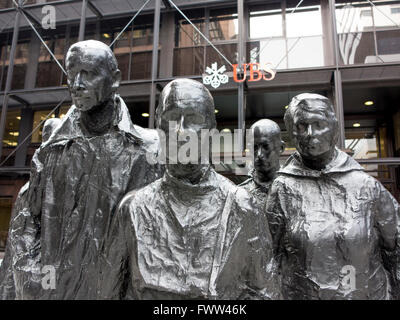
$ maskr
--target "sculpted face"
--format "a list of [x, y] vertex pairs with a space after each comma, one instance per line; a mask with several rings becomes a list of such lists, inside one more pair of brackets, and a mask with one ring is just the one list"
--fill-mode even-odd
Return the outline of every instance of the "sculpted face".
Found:
[[[189, 138], [184, 138], [194, 134], [200, 139], [196, 140], [198, 148], [198, 157], [195, 164], [200, 162], [201, 138], [201, 130], [215, 128], [215, 122], [214, 105], [213, 100], [208, 90], [200, 83], [196, 81], [187, 79], [178, 79], [169, 83], [164, 89], [160, 98], [160, 103], [157, 112], [157, 116], [158, 128], [164, 131], [166, 138], [166, 156], [168, 160], [173, 156], [168, 152], [176, 146], [178, 151], [182, 145], [186, 144]], [[170, 143], [174, 144], [170, 148]]]
[[120, 78], [120, 72], [111, 58], [115, 59], [110, 49], [104, 44], [98, 41], [91, 40], [75, 43], [68, 51], [66, 59], [67, 76], [68, 84], [73, 102], [76, 107], [85, 112], [111, 99], [113, 95], [119, 86]]
[[332, 151], [334, 149], [337, 138], [337, 123], [335, 118], [327, 116], [327, 113], [321, 111], [321, 106], [324, 102], [320, 100], [309, 100], [307, 110], [299, 108], [294, 112], [293, 118], [292, 135], [296, 148], [303, 158], [317, 158]]
[[254, 142], [254, 167], [256, 171], [265, 175], [275, 174], [276, 171], [279, 170], [279, 158], [284, 149], [284, 144], [281, 140], [280, 129], [278, 125], [274, 122], [270, 120], [265, 119], [257, 122], [250, 128], [253, 130]]

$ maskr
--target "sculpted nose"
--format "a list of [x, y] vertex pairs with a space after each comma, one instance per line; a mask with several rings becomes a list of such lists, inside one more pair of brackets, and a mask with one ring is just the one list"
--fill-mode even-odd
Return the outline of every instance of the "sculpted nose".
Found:
[[256, 153], [256, 158], [262, 159], [263, 157], [262, 149], [260, 148], [259, 148]]
[[82, 76], [80, 72], [76, 75], [76, 76], [74, 80], [73, 86], [74, 90], [81, 90], [85, 89], [85, 87], [82, 81]]
[[177, 133], [178, 135], [182, 135], [184, 132], [184, 116], [182, 115], [178, 123], [178, 128]]
[[308, 136], [312, 136], [313, 134], [313, 129], [311, 125], [308, 125], [307, 130], [307, 134]]

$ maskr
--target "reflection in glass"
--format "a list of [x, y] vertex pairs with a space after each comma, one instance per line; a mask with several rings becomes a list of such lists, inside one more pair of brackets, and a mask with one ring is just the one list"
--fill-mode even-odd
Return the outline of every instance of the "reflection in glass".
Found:
[[375, 53], [374, 37], [373, 32], [359, 32], [357, 33], [346, 33], [338, 35], [338, 40], [340, 60], [341, 64], [346, 64], [369, 63], [373, 63], [378, 62]]
[[132, 53], [132, 64], [130, 78], [132, 80], [147, 79], [151, 78], [151, 73], [152, 55], [152, 51], [147, 51], [149, 52], [138, 52]]
[[176, 48], [174, 51], [174, 59], [173, 72], [173, 76], [196, 75], [202, 74], [205, 68], [204, 65], [204, 51], [205, 51], [204, 47], [191, 47], [189, 48]]
[[375, 133], [368, 133], [356, 131], [350, 131], [351, 129], [346, 130], [345, 148], [351, 151], [352, 155], [355, 159], [364, 159], [377, 158], [379, 153], [378, 141]]
[[[28, 53], [28, 47], [29, 49], [28, 43], [20, 43], [17, 45], [14, 63], [13, 77], [11, 89], [22, 89], [24, 88], [26, 69], [27, 69], [28, 59], [29, 54]], [[7, 63], [8, 65], [8, 60]]]
[[339, 34], [346, 33], [372, 31], [373, 27], [372, 10], [371, 5], [368, 3], [358, 4], [360, 3], [354, 3], [354, 6], [348, 4], [344, 6], [343, 5], [337, 6], [335, 11], [336, 17], [337, 31]]
[[[180, 47], [184, 47], [197, 46], [201, 45], [205, 42], [204, 41], [202, 37], [188, 22], [184, 21], [181, 20], [177, 26], [178, 30], [178, 44], [176, 44]], [[204, 21], [192, 21], [197, 28], [204, 34], [205, 30], [204, 29], [204, 25], [205, 27]]]
[[392, 1], [393, 4], [379, 4], [379, 1], [374, 1], [375, 6], [373, 8], [373, 14], [375, 26], [376, 30], [389, 29], [399, 29], [398, 25], [400, 24], [400, 15], [397, 10], [392, 10], [400, 7], [400, 1]]
[[209, 30], [210, 38], [209, 38], [212, 42], [217, 41], [232, 40], [236, 40], [238, 36], [238, 21], [237, 14], [224, 14], [222, 15], [218, 15], [210, 19], [210, 23]]
[[123, 33], [115, 44], [114, 47], [114, 53], [118, 62], [118, 66], [121, 72], [121, 80], [129, 80], [130, 55], [131, 40], [130, 42], [131, 35], [131, 32], [129, 31]]
[[[224, 58], [216, 52], [216, 50], [210, 46], [206, 46], [206, 66], [211, 66], [212, 63], [217, 62], [218, 67], [225, 65], [227, 69], [227, 71], [232, 71], [232, 66], [228, 65]], [[233, 43], [229, 44], [217, 45], [215, 46], [232, 64], [236, 64], [238, 60], [237, 45], [236, 43]]]
[[[43, 44], [41, 44], [37, 75], [36, 80], [36, 87], [47, 87], [58, 86], [61, 84], [63, 75], [62, 71]], [[59, 62], [62, 66], [63, 64], [65, 48], [65, 38], [61, 38], [57, 39], [53, 39], [45, 41], [50, 50], [52, 51]]]

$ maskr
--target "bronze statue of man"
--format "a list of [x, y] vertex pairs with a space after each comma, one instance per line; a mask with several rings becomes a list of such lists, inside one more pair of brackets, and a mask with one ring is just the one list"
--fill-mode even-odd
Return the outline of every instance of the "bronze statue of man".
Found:
[[300, 94], [293, 98], [285, 114], [285, 124], [297, 150], [288, 160], [281, 170], [272, 185], [266, 208], [274, 242], [275, 252], [281, 268], [284, 299], [389, 299], [398, 297], [400, 270], [400, 215], [398, 203], [380, 182], [366, 173], [354, 159], [335, 147], [338, 136], [338, 124], [331, 101], [323, 96], [315, 94]]
[[[127, 194], [121, 202], [110, 232], [102, 274], [102, 299], [198, 299], [279, 298], [280, 288], [272, 253], [271, 240], [267, 224], [255, 208], [255, 204], [244, 189], [236, 187], [232, 182], [215, 172], [208, 161], [201, 161], [209, 158], [209, 153], [204, 157], [197, 155], [187, 163], [178, 156], [176, 164], [172, 160], [176, 153], [171, 146], [181, 147], [187, 142], [185, 137], [194, 136], [200, 138], [202, 130], [210, 130], [216, 127], [214, 100], [204, 85], [196, 81], [187, 79], [178, 79], [169, 83], [161, 92], [157, 114], [157, 126], [165, 133], [166, 145], [162, 144], [167, 158], [166, 171], [163, 177], [143, 188]], [[194, 140], [193, 144], [201, 148], [210, 142], [207, 138], [203, 141]]]
[[[23, 185], [19, 192], [13, 207], [10, 222], [9, 232], [5, 254], [4, 259], [0, 268], [0, 300], [15, 300], [15, 287], [12, 266], [12, 252], [10, 243], [12, 238], [10, 237], [15, 237], [15, 233], [18, 232], [18, 227], [24, 224], [24, 217], [21, 215], [16, 216], [16, 213], [20, 212], [26, 203], [26, 197], [29, 186], [29, 182]], [[44, 123], [42, 131], [42, 143], [45, 143], [61, 122], [61, 118], [49, 118]]]
[[284, 151], [285, 145], [281, 138], [281, 131], [279, 125], [274, 121], [267, 119], [263, 119], [254, 123], [250, 128], [253, 133], [254, 152], [253, 157], [253, 167], [249, 174], [250, 178], [245, 181], [240, 185], [256, 198], [260, 204], [264, 203], [266, 196], [271, 185], [276, 176], [276, 173], [280, 167], [279, 158], [283, 151]]
[[[74, 105], [70, 109], [48, 141], [37, 150], [33, 159], [29, 187], [26, 198], [27, 204], [18, 214], [29, 217], [29, 222], [21, 227], [18, 234], [11, 242], [16, 257], [13, 262], [13, 271], [16, 289], [17, 299], [96, 299], [98, 290], [99, 257], [112, 216], [122, 196], [129, 191], [154, 181], [160, 173], [160, 166], [147, 164], [146, 153], [156, 153], [158, 149], [158, 137], [155, 131], [141, 128], [132, 124], [127, 107], [117, 92], [120, 82], [120, 73], [115, 56], [108, 46], [98, 41], [90, 40], [76, 43], [70, 47], [66, 56], [66, 65], [68, 85]], [[55, 276], [54, 286], [43, 286], [44, 276]], [[44, 273], [53, 270], [53, 274]]]

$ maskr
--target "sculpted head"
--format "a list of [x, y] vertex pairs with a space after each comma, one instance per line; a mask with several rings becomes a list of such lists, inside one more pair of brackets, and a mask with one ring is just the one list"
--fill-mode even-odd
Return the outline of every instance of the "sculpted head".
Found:
[[43, 126], [42, 133], [42, 143], [44, 143], [49, 139], [51, 135], [57, 127], [61, 122], [62, 120], [59, 118], [51, 118], [47, 120], [46, 120]]
[[67, 80], [73, 102], [78, 109], [85, 112], [90, 110], [97, 106], [101, 105], [113, 98], [116, 91], [120, 85], [121, 74], [118, 68], [117, 61], [111, 49], [105, 44], [99, 41], [91, 40], [78, 42], [72, 45], [69, 49], [66, 58]]
[[285, 145], [281, 138], [281, 131], [279, 125], [273, 121], [268, 119], [262, 119], [253, 124], [250, 129], [253, 131], [254, 143], [254, 168], [259, 177], [261, 176], [270, 177], [274, 176], [277, 170], [279, 170], [279, 158], [285, 147]]
[[331, 155], [335, 149], [335, 145], [338, 138], [338, 122], [331, 101], [326, 97], [316, 94], [304, 93], [294, 97], [290, 103], [284, 117], [286, 127], [292, 140], [295, 145], [297, 150], [304, 159], [309, 160], [323, 160]]
[[[187, 141], [186, 137], [196, 134], [199, 139], [196, 140], [198, 151], [198, 158], [192, 164], [197, 166], [200, 164], [201, 144], [201, 129], [212, 129], [216, 127], [214, 100], [206, 87], [201, 82], [183, 78], [174, 80], [167, 84], [161, 93], [156, 115], [157, 128], [163, 131], [166, 137], [166, 152], [167, 164], [173, 156], [169, 152], [171, 143], [176, 143], [177, 151]], [[191, 166], [182, 166], [178, 156], [178, 167], [182, 174], [186, 174], [185, 170], [194, 170]]]

